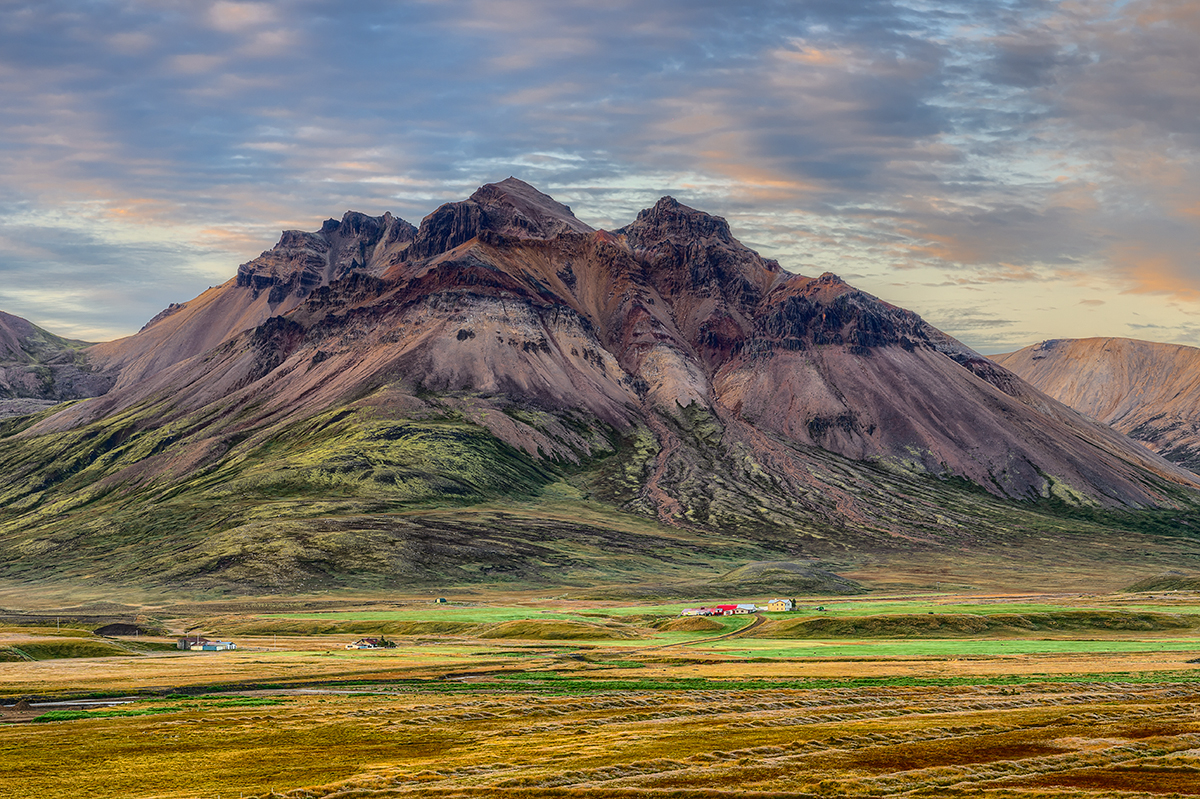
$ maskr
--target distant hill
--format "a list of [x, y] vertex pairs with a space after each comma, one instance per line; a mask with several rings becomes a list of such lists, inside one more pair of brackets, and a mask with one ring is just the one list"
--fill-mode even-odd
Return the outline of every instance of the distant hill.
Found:
[[0, 417], [29, 413], [65, 400], [92, 397], [105, 393], [114, 383], [116, 372], [106, 372], [91, 364], [83, 351], [89, 343], [62, 338], [46, 331], [19, 317], [0, 312]]
[[[0, 578], [72, 574], [244, 592], [502, 582], [522, 585], [636, 582], [663, 594], [662, 583], [712, 581], [748, 563], [848, 563], [905, 552], [978, 552], [1001, 546], [1011, 561], [1020, 541], [1058, 553], [1044, 530], [1075, 530], [1091, 541], [1104, 513], [1190, 513], [1200, 497], [1198, 478], [1067, 407], [907, 311], [852, 287], [834, 275], [796, 276], [739, 243], [724, 220], [665, 197], [617, 231], [593, 230], [554, 199], [512, 177], [434, 211], [419, 224], [349, 212], [311, 233], [292, 231], [224, 284], [163, 312], [136, 335], [85, 350], [90, 364], [117, 378], [110, 392], [52, 414], [13, 420], [0, 428], [0, 454], [9, 468], [0, 489]], [[830, 585], [818, 572], [776, 578]]]
[[1059, 401], [1136, 439], [1169, 460], [1194, 471], [1200, 470], [1200, 348], [1120, 338], [1054, 339], [991, 358]]

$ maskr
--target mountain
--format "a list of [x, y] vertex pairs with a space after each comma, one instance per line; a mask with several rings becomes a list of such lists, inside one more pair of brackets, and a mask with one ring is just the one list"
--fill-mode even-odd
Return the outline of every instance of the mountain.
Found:
[[115, 375], [108, 374], [90, 363], [82, 351], [89, 346], [86, 342], [67, 339], [54, 335], [19, 317], [0, 312], [0, 417], [23, 414], [67, 400], [93, 397], [104, 393], [112, 386]]
[[712, 579], [750, 562], [856, 562], [885, 553], [968, 551], [1044, 539], [1047, 525], [1093, 540], [1108, 514], [1144, 509], [1141, 519], [1177, 518], [1195, 508], [1198, 478], [1058, 402], [918, 318], [828, 275], [793, 275], [739, 243], [725, 221], [665, 197], [618, 231], [594, 230], [550, 197], [511, 177], [434, 211], [416, 227], [394, 217], [348, 213], [314, 233], [290, 232], [226, 283], [164, 312], [136, 335], [87, 350], [92, 363], [118, 375], [112, 391], [57, 412], [13, 421], [0, 430], [0, 451], [12, 474], [0, 488], [0, 575], [13, 579], [72, 573], [237, 591], [351, 585], [405, 586], [505, 580], [521, 585]]
[[1176, 464], [1195, 471], [1200, 470], [1200, 348], [1119, 338], [1047, 340], [1012, 353], [991, 356], [992, 360], [1004, 366], [1055, 399], [1130, 436]]

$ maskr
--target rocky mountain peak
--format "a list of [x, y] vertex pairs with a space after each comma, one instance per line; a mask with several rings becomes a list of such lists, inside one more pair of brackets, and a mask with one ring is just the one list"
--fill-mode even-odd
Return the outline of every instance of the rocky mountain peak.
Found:
[[346, 211], [341, 220], [327, 219], [317, 232], [285, 230], [276, 246], [253, 260], [239, 266], [237, 274], [237, 285], [252, 288], [256, 294], [264, 290], [270, 291], [269, 303], [276, 305], [289, 296], [303, 298], [316, 288], [360, 270], [380, 272], [385, 268], [379, 263], [384, 250], [392, 252], [406, 248], [416, 235], [416, 229], [411, 224], [388, 213], [376, 218], [356, 211]]
[[569, 232], [584, 234], [594, 232], [592, 228], [576, 218], [570, 208], [519, 179], [510, 177], [501, 182], [482, 186], [465, 201], [445, 204], [423, 219], [409, 254], [410, 258], [430, 257], [452, 249], [487, 231], [521, 239], [550, 239]]
[[641, 211], [634, 222], [619, 231], [625, 235], [631, 246], [637, 249], [648, 249], [666, 241], [689, 242], [700, 240], [712, 240], [727, 244], [736, 243], [726, 220], [686, 206], [670, 196], [664, 196], [652, 207]]
[[551, 238], [567, 230], [579, 233], [591, 233], [594, 229], [576, 218], [569, 206], [558, 202], [529, 184], [511, 176], [497, 184], [485, 184], [470, 197], [488, 211], [489, 222], [497, 232], [508, 233], [499, 227], [509, 227], [512, 235], [524, 238]]
[[749, 321], [754, 309], [780, 277], [782, 271], [775, 261], [764, 259], [733, 236], [725, 219], [692, 208], [669, 196], [664, 196], [653, 206], [640, 212], [634, 222], [618, 230], [643, 266], [649, 283], [672, 304], [676, 323], [690, 342], [706, 351], [719, 342], [717, 349], [724, 352], [749, 329]]
[[380, 238], [386, 223], [384, 217], [372, 217], [357, 211], [346, 211], [341, 221], [337, 226], [336, 233], [342, 237], [359, 237], [367, 244], [372, 244]]

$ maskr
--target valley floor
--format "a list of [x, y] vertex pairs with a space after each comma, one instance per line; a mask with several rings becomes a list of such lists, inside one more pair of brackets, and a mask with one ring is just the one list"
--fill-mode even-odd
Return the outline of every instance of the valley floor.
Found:
[[[922, 595], [805, 599], [798, 613], [685, 620], [674, 616], [683, 605], [637, 606], [525, 596], [411, 601], [201, 603], [139, 616], [162, 632], [192, 630], [238, 642], [232, 652], [179, 652], [169, 636], [102, 638], [71, 624], [18, 624], [12, 611], [0, 631], [0, 670], [0, 795], [81, 797], [364, 796], [616, 797], [807, 796], [1157, 797], [1200, 796], [1200, 593], [1164, 592], [1151, 595]], [[343, 647], [375, 627], [398, 644], [393, 650], [348, 650]], [[113, 704], [61, 704], [88, 698]]]

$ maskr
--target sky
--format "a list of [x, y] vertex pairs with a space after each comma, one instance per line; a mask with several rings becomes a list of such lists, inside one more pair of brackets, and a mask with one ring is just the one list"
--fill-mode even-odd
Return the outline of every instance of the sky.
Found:
[[62, 335], [99, 342], [135, 332], [167, 304], [192, 298], [274, 244], [283, 229], [314, 230], [350, 208], [377, 216], [387, 210], [414, 223], [437, 207], [512, 174], [549, 193], [594, 227], [620, 228], [663, 195], [728, 219], [736, 236], [789, 271], [814, 276], [830, 270], [863, 290], [909, 309], [983, 353], [1003, 352], [1050, 338], [1119, 336], [1200, 346], [1200, 8], [1196, 0], [906, 0], [636, 0], [220, 1], [206, 0], [0, 0], [0, 308]]

